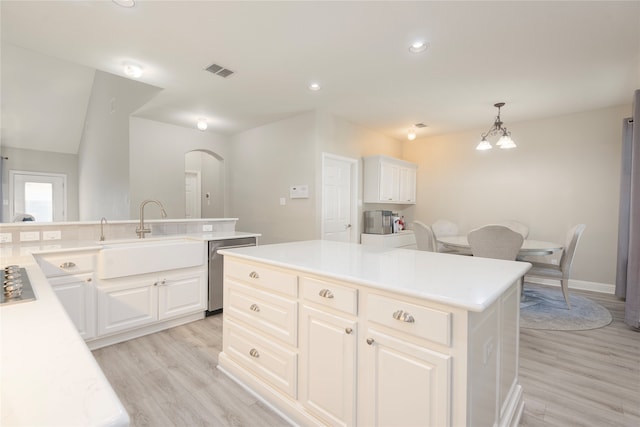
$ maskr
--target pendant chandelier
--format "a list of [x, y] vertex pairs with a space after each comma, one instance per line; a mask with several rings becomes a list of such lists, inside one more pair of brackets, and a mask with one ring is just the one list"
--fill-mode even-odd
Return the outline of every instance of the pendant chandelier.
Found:
[[476, 150], [488, 150], [492, 148], [491, 143], [487, 139], [487, 137], [500, 134], [501, 135], [496, 145], [503, 149], [509, 149], [514, 148], [517, 146], [511, 138], [511, 134], [503, 124], [500, 118], [500, 108], [504, 106], [505, 102], [500, 102], [493, 105], [498, 109], [498, 113], [492, 127], [485, 133], [481, 135], [481, 140], [476, 147]]

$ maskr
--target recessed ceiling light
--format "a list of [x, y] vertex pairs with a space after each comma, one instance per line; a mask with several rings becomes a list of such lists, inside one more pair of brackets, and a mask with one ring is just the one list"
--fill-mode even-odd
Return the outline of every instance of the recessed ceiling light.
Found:
[[429, 47], [429, 43], [422, 41], [416, 41], [409, 47], [409, 51], [413, 53], [419, 53], [423, 52]]
[[208, 128], [208, 124], [206, 119], [204, 118], [199, 118], [197, 122], [197, 128], [202, 131], [206, 130]]
[[313, 91], [319, 91], [321, 88], [320, 84], [315, 82], [309, 85], [309, 89]]
[[135, 0], [112, 0], [112, 2], [119, 6], [127, 8], [131, 8], [135, 6]]
[[134, 78], [138, 78], [142, 76], [143, 72], [142, 68], [136, 65], [132, 64], [125, 64], [124, 67], [124, 73], [128, 76]]
[[407, 139], [411, 141], [415, 140], [416, 138], [416, 130], [414, 129], [410, 129], [407, 134]]

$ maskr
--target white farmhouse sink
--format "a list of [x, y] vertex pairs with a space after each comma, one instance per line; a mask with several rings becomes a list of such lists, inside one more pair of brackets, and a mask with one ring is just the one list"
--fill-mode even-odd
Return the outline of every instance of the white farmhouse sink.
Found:
[[105, 279], [149, 273], [175, 269], [199, 266], [203, 265], [205, 261], [205, 246], [204, 241], [186, 238], [169, 238], [165, 239], [144, 239], [101, 242], [103, 249], [99, 251], [97, 272], [100, 279]]

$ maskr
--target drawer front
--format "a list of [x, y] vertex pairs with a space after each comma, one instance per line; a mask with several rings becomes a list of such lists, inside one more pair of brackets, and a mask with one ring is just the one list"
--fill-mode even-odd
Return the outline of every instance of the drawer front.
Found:
[[357, 290], [351, 288], [320, 280], [304, 277], [300, 277], [300, 289], [301, 295], [304, 299], [353, 315], [357, 315]]
[[297, 297], [297, 275], [270, 268], [259, 264], [251, 264], [229, 259], [225, 257], [224, 268], [225, 275], [267, 288], [271, 290], [295, 297]]
[[85, 253], [81, 254], [75, 253], [66, 254], [36, 255], [35, 257], [41, 269], [46, 277], [52, 277], [93, 271], [95, 267], [96, 253]]
[[450, 313], [374, 294], [370, 294], [367, 300], [367, 319], [378, 324], [444, 345], [451, 346], [451, 334], [452, 314]]
[[241, 326], [230, 319], [226, 318], [224, 323], [223, 336], [223, 349], [226, 354], [247, 369], [251, 371], [261, 379], [295, 399], [297, 395], [297, 354], [292, 351], [278, 345]]
[[414, 233], [403, 233], [397, 235], [396, 246], [397, 247], [405, 247], [409, 246], [416, 245], [416, 241]]
[[297, 346], [297, 305], [296, 301], [264, 292], [236, 282], [228, 278], [225, 282], [224, 296], [224, 313], [235, 316], [252, 327], [271, 335], [293, 346]]

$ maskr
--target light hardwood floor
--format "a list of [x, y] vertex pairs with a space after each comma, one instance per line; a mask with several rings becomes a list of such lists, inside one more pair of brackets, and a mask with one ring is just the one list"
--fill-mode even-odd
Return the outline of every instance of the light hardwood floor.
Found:
[[[129, 413], [133, 426], [284, 426], [284, 420], [216, 369], [217, 355], [221, 349], [222, 315], [217, 315], [179, 327], [94, 351], [94, 355]], [[593, 299], [609, 309], [614, 320], [608, 327], [587, 331], [557, 331], [521, 330], [520, 381], [524, 390], [525, 409], [521, 425], [527, 427], [590, 426], [640, 426], [640, 332], [633, 331], [622, 322], [624, 303], [613, 296], [587, 292], [571, 291]]]

